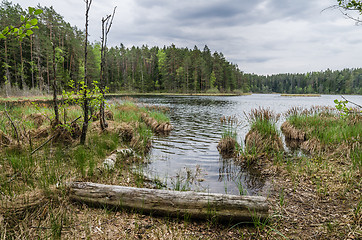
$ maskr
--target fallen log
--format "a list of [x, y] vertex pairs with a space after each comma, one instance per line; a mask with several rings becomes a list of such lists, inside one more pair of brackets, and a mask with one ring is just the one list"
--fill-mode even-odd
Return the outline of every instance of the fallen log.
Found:
[[94, 205], [107, 206], [137, 210], [143, 213], [149, 213], [159, 215], [205, 219], [215, 218], [226, 221], [241, 221], [250, 222], [255, 219], [264, 219], [268, 217], [268, 205], [265, 197], [257, 196], [242, 196], [210, 193], [194, 192], [190, 191], [184, 192], [154, 189], [138, 188], [112, 185], [108, 185], [86, 182], [74, 182], [70, 184], [70, 199], [84, 203]]

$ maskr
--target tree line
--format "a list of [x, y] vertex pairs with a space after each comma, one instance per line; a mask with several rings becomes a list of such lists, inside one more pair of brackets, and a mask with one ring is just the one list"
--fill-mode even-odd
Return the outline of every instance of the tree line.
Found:
[[325, 71], [315, 72], [311, 72], [303, 74], [278, 74], [267, 76], [262, 76], [254, 74], [246, 74], [251, 92], [270, 93], [274, 92], [279, 93], [302, 94], [309, 94], [313, 93], [326, 94], [362, 94], [362, 71], [361, 67], [356, 69], [346, 69], [333, 71], [329, 69]]
[[[110, 92], [126, 91], [131, 92], [172, 92], [187, 93], [208, 92], [212, 93], [221, 92], [260, 92], [267, 93], [271, 92], [290, 93], [322, 93], [326, 94], [335, 93], [341, 93], [362, 94], [362, 69], [347, 69], [340, 71], [332, 71], [316, 72], [304, 74], [281, 74], [266, 76], [244, 73], [239, 66], [228, 61], [221, 52], [213, 52], [205, 45], [202, 50], [196, 46], [192, 49], [177, 47], [173, 44], [162, 47], [150, 47], [146, 45], [140, 46], [126, 47], [122, 44], [104, 49], [103, 55], [104, 61], [101, 74], [101, 57], [102, 44], [98, 42], [89, 43], [87, 58], [87, 75], [90, 80], [99, 81], [101, 75], [104, 81]], [[56, 78], [59, 92], [68, 88], [68, 82], [72, 79], [77, 87], [84, 77], [85, 71], [84, 56], [85, 32], [67, 23], [62, 16], [51, 7], [44, 7], [38, 6], [43, 12], [38, 17], [38, 28], [30, 37], [26, 37], [21, 41], [10, 38], [0, 40], [0, 85], [3, 95], [10, 93], [11, 89], [36, 90], [48, 94], [52, 88], [52, 82]], [[5, 0], [1, 2], [0, 15], [0, 29], [17, 24], [25, 12], [20, 5]]]

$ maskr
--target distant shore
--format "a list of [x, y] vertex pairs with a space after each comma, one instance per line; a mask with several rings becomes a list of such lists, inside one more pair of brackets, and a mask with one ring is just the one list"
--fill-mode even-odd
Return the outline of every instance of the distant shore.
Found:
[[286, 97], [321, 97], [321, 94], [281, 94], [281, 96]]
[[[250, 93], [144, 93], [126, 92], [123, 92], [119, 93], [114, 93], [106, 94], [106, 98], [129, 96], [155, 95], [156, 96], [210, 96], [232, 96], [253, 95]], [[53, 97], [52, 95], [39, 95], [37, 96], [18, 96], [4, 97], [0, 97], [0, 103], [21, 102], [30, 102], [34, 101], [39, 102], [48, 102], [52, 101]], [[61, 96], [58, 96], [58, 101], [61, 101]]]

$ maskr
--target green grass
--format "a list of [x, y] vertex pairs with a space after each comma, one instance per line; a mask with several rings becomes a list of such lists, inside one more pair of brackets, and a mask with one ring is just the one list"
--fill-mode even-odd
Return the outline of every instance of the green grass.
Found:
[[266, 136], [270, 136], [279, 135], [278, 131], [276, 127], [276, 123], [279, 119], [281, 115], [275, 113], [269, 109], [260, 108], [258, 109], [252, 109], [250, 113], [246, 114], [248, 122], [251, 124], [251, 131], [256, 130], [254, 131], [258, 131], [261, 135]]
[[347, 118], [342, 118], [338, 116], [325, 116], [320, 113], [319, 114], [309, 115], [294, 115], [289, 117], [288, 120], [292, 125], [299, 129], [306, 131], [308, 140], [313, 137], [319, 139], [323, 144], [328, 145], [339, 144], [341, 143], [360, 139], [360, 135], [362, 131], [362, 121], [358, 122], [355, 124], [351, 124], [351, 121]]
[[277, 129], [276, 124], [280, 117], [280, 114], [276, 114], [269, 109], [260, 108], [258, 109], [253, 109], [249, 114], [243, 113], [245, 114], [250, 125], [250, 130], [246, 137], [246, 145], [244, 151], [242, 155], [248, 158], [255, 156], [255, 154], [266, 154], [276, 156], [283, 151], [283, 146], [281, 141], [279, 132]]
[[265, 120], [259, 120], [259, 119], [252, 123], [251, 128], [252, 132], [253, 130], [257, 131], [264, 136], [279, 136], [279, 133], [276, 127], [275, 123]]
[[149, 114], [149, 116], [153, 118], [158, 122], [170, 122], [170, 120], [168, 116], [161, 112], [155, 111], [150, 111]]
[[[98, 178], [97, 174], [97, 168], [111, 152], [120, 147], [126, 147], [131, 143], [127, 142], [122, 142], [117, 132], [100, 134], [89, 132], [86, 145], [78, 145], [76, 140], [72, 145], [65, 145], [61, 143], [48, 143], [33, 155], [30, 154], [29, 144], [27, 140], [23, 138], [20, 146], [2, 147], [1, 151], [0, 166], [0, 193], [12, 196], [24, 193], [33, 189], [46, 189], [51, 186], [69, 179], [82, 179], [86, 180]], [[148, 110], [141, 109], [131, 102], [124, 103], [109, 107], [115, 115], [115, 121], [120, 122], [139, 122], [133, 125], [138, 126], [134, 131], [136, 138], [132, 146], [137, 153], [143, 156], [149, 149], [153, 133], [140, 119], [140, 112]], [[38, 108], [32, 105], [22, 106], [19, 105], [6, 108], [8, 112], [20, 132], [36, 131], [36, 126], [34, 122], [25, 116], [35, 113], [41, 113], [51, 118], [52, 113], [52, 109], [41, 107]], [[0, 114], [0, 129], [15, 141], [14, 136], [14, 131], [10, 124], [8, 119], [5, 114]], [[70, 106], [67, 110], [67, 122], [72, 121], [82, 113], [80, 107]], [[41, 145], [48, 137], [41, 139], [32, 139], [33, 149]], [[161, 113], [153, 112], [152, 114], [159, 119], [169, 119]], [[44, 122], [45, 127], [49, 125], [49, 121], [47, 118]], [[4, 105], [0, 105], [0, 111], [5, 111]], [[112, 174], [106, 177], [113, 178]]]

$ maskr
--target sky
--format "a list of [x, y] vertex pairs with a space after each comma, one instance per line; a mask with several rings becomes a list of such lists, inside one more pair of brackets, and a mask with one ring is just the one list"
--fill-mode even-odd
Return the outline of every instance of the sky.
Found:
[[[351, 20], [342, 15], [338, 9], [325, 9], [336, 4], [338, 0], [197, 0], [93, 0], [90, 11], [89, 29], [90, 33], [90, 42], [99, 41], [101, 34], [101, 18], [112, 13], [114, 7], [117, 6], [116, 14], [108, 38], [108, 46], [118, 46], [122, 43], [127, 47], [147, 45], [150, 47], [157, 46], [161, 47], [173, 44], [177, 47], [193, 49], [195, 45], [202, 51], [206, 44], [212, 52], [222, 52], [227, 60], [239, 66], [241, 71], [265, 75], [284, 73], [304, 73], [314, 71], [337, 70], [362, 67], [360, 60], [362, 53], [362, 26], [358, 26]], [[85, 2], [81, 0], [12, 0], [14, 4], [18, 3], [24, 8], [38, 5], [52, 7], [70, 24], [84, 30], [85, 18]]]

